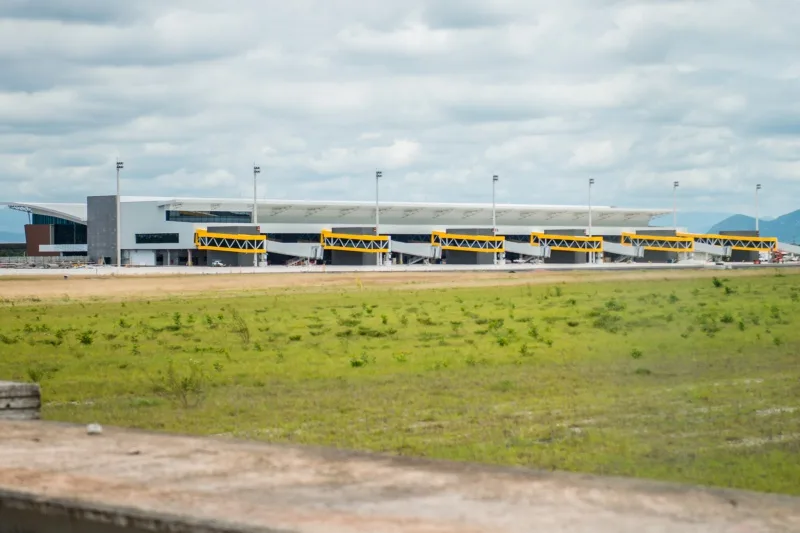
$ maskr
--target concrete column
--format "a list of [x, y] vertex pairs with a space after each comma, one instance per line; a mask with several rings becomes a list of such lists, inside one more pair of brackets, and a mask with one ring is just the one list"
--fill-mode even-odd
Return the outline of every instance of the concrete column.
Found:
[[190, 249], [187, 250], [188, 254], [187, 265], [190, 266], [192, 266], [192, 250]]
[[171, 261], [170, 250], [166, 250], [166, 266], [171, 266]]

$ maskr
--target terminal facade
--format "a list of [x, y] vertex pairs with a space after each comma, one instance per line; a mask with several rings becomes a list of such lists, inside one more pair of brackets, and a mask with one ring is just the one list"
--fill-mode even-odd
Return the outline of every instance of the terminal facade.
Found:
[[369, 202], [347, 202], [258, 200], [254, 221], [252, 199], [120, 197], [119, 240], [117, 236], [117, 196], [88, 196], [86, 203], [67, 204], [18, 202], [4, 205], [29, 213], [29, 223], [25, 227], [27, 255], [84, 256], [89, 263], [116, 264], [118, 241], [122, 265], [136, 266], [204, 265], [249, 266], [256, 264], [295, 264], [312, 261], [338, 265], [368, 265], [421, 262], [478, 265], [512, 261], [535, 261], [569, 263], [628, 260], [632, 261], [673, 262], [684, 253], [704, 252], [735, 255], [735, 248], [753, 248], [743, 260], [758, 256], [758, 249], [772, 245], [751, 234], [747, 242], [705, 240], [684, 234], [680, 228], [652, 228], [652, 220], [672, 211], [602, 206], [560, 206], [550, 205], [423, 203], [385, 202], [378, 206], [380, 225], [376, 228], [376, 204]]

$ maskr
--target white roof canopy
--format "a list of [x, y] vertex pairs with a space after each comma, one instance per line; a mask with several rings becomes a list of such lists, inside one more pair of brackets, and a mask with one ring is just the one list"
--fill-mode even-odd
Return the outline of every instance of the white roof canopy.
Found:
[[[374, 202], [265, 200], [258, 200], [258, 219], [260, 223], [283, 224], [361, 225], [374, 226], [375, 206]], [[490, 226], [492, 219], [492, 204], [385, 202], [380, 202], [380, 221], [382, 225], [469, 226]], [[589, 223], [589, 206], [496, 204], [497, 226], [586, 227]], [[234, 211], [239, 212], [252, 212], [252, 200], [238, 198], [230, 199], [203, 198], [121, 197], [122, 203], [153, 202], [168, 210], [195, 212]], [[599, 227], [647, 226], [653, 218], [672, 212], [664, 209], [641, 209], [606, 206], [592, 206], [592, 225]], [[51, 203], [9, 202], [0, 205], [36, 214], [47, 215], [85, 224], [87, 219], [87, 205], [83, 203]]]
[[[329, 224], [353, 224], [374, 225], [375, 207], [374, 202], [258, 200], [258, 220], [263, 223], [292, 224], [324, 223]], [[492, 224], [492, 204], [479, 204], [380, 202], [380, 223], [390, 225], [468, 225], [485, 226]], [[506, 226], [589, 226], [589, 206], [566, 206], [510, 204], [496, 204], [496, 224]], [[635, 209], [604, 206], [592, 206], [592, 224], [598, 226], [647, 226], [653, 218], [672, 212], [661, 209]], [[240, 199], [217, 199], [175, 198], [158, 204], [165, 209], [192, 212], [235, 211], [252, 212], [252, 200]]]
[[86, 224], [87, 218], [87, 203], [40, 203], [18, 202], [0, 202], [0, 205], [4, 205], [11, 209], [17, 210], [34, 214], [54, 217], [82, 224]]

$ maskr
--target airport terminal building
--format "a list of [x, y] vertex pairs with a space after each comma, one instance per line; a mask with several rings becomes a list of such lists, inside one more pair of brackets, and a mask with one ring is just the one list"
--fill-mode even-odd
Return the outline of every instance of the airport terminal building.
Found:
[[[297, 258], [331, 261], [335, 252], [365, 247], [366, 235], [375, 236], [376, 206], [370, 202], [347, 202], [260, 200], [257, 205], [257, 223], [253, 224], [253, 201], [248, 199], [129, 197], [120, 198], [119, 240], [123, 264], [147, 266], [164, 265], [210, 265], [216, 248], [235, 250], [237, 246], [204, 246], [198, 242], [198, 230], [231, 235], [257, 234], [265, 236], [267, 260], [272, 264], [288, 263]], [[589, 233], [590, 211], [587, 206], [555, 206], [496, 204], [467, 204], [382, 202], [379, 206], [379, 234], [387, 237], [394, 245], [386, 253], [396, 261], [401, 253], [410, 262], [420, 257], [432, 260], [446, 260], [447, 253], [437, 255], [429, 251], [434, 232], [482, 236], [493, 236], [493, 210], [497, 234], [509, 242], [528, 243], [534, 232], [585, 236]], [[29, 223], [25, 228], [27, 255], [85, 255], [90, 262], [112, 264], [116, 261], [117, 225], [116, 195], [88, 197], [86, 203], [50, 203], [12, 202], [4, 205], [29, 213]], [[670, 211], [593, 206], [591, 210], [592, 235], [618, 241], [622, 232], [635, 232], [647, 229], [653, 219]], [[324, 232], [335, 235], [362, 235], [361, 242], [335, 243], [325, 246]], [[252, 254], [243, 253], [238, 261], [244, 264], [253, 264]], [[457, 255], [460, 250], [450, 249], [450, 256]], [[228, 254], [229, 264], [238, 257]]]
[[118, 242], [123, 266], [207, 265], [250, 266], [254, 264], [290, 265], [305, 262], [352, 265], [425, 262], [459, 264], [488, 264], [500, 261], [536, 261], [570, 263], [621, 260], [669, 261], [682, 251], [693, 251], [696, 243], [675, 228], [652, 228], [652, 219], [672, 212], [664, 209], [640, 209], [604, 206], [581, 206], [381, 202], [378, 208], [378, 228], [376, 233], [376, 206], [373, 202], [258, 200], [255, 220], [252, 200], [215, 198], [130, 197], [120, 198], [119, 240], [117, 236], [117, 197], [113, 195], [88, 197], [86, 203], [53, 203], [11, 202], [0, 205], [29, 213], [29, 223], [25, 227], [27, 256], [80, 257], [96, 264], [116, 264]]

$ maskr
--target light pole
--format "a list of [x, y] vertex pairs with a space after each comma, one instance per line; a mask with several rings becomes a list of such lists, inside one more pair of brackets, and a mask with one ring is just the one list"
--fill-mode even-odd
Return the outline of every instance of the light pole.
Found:
[[[588, 213], [589, 217], [588, 224], [588, 236], [591, 237], [593, 232], [592, 225], [592, 196], [591, 198], [592, 187], [595, 181], [593, 178], [589, 178], [588, 197]], [[590, 251], [589, 254], [589, 263], [594, 263], [594, 252]]]
[[[499, 180], [499, 176], [495, 174], [492, 178], [492, 228], [493, 236], [497, 237], [496, 212], [496, 184]], [[494, 259], [494, 263], [497, 264], [497, 255], [496, 251], [493, 255]]]
[[679, 182], [674, 180], [673, 187], [673, 226], [677, 234], [677, 216], [676, 191], [679, 186]]
[[[376, 170], [375, 175], [375, 235], [380, 237], [380, 220], [379, 197], [379, 182], [382, 175], [382, 171]], [[377, 259], [377, 265], [381, 266], [383, 262], [382, 254], [378, 252]]]
[[120, 170], [122, 170], [124, 166], [123, 162], [117, 159], [116, 164], [116, 264], [119, 269], [121, 266], [121, 225], [120, 221], [121, 217], [120, 194]]
[[[258, 228], [257, 198], [257, 176], [260, 172], [260, 166], [256, 166], [254, 162], [253, 171], [253, 209], [252, 220], [255, 227]], [[258, 253], [254, 253], [254, 267], [258, 267]], [[265, 245], [266, 248], [266, 242]]]
[[760, 191], [762, 187], [761, 184], [756, 184], [755, 199], [755, 227], [757, 234], [759, 231], [759, 212], [758, 195], [759, 189]]

